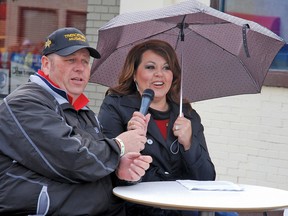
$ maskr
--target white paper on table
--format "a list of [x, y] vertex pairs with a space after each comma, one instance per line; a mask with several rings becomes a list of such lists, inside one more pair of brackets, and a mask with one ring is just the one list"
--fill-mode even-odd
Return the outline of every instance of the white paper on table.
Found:
[[214, 191], [212, 190], [219, 191], [240, 191], [244, 190], [243, 188], [236, 184], [228, 181], [206, 181], [188, 180], [175, 180], [179, 183], [185, 187], [190, 190], [209, 190]]

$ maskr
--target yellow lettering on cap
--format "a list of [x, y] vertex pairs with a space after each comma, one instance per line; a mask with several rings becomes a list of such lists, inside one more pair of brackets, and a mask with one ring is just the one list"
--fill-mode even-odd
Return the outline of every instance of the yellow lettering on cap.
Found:
[[84, 35], [77, 33], [72, 33], [70, 34], [65, 34], [64, 37], [70, 41], [82, 41], [86, 42], [86, 37]]
[[48, 39], [45, 43], [45, 48], [50, 47], [50, 46], [52, 43], [50, 39]]

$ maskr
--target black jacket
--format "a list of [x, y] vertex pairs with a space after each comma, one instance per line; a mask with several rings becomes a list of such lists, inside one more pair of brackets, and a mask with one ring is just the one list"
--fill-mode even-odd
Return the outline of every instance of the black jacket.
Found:
[[[184, 116], [190, 120], [192, 124], [192, 143], [191, 147], [188, 151], [184, 151], [184, 147], [176, 142], [171, 146], [173, 142], [177, 138], [173, 135], [172, 128], [174, 123], [179, 114], [179, 105], [172, 103], [169, 122], [167, 140], [163, 138], [152, 116], [149, 123], [147, 133], [147, 142], [144, 149], [141, 153], [145, 155], [152, 155], [153, 161], [142, 180], [143, 181], [165, 181], [181, 179], [206, 180], [215, 180], [216, 175], [214, 166], [209, 155], [204, 135], [204, 129], [200, 117], [194, 109], [190, 113], [188, 106], [183, 106], [183, 110]], [[141, 100], [140, 95], [133, 95], [122, 96], [110, 95], [106, 96], [100, 109], [98, 117], [103, 127], [103, 133], [108, 137], [114, 137], [126, 130], [128, 121], [130, 120], [134, 111], [139, 111]], [[175, 214], [161, 214], [158, 215], [173, 215]], [[175, 153], [178, 149], [179, 146], [179, 152]], [[143, 210], [141, 215], [144, 215]]]
[[93, 112], [87, 107], [76, 111], [67, 100], [56, 93], [42, 80], [37, 76], [31, 76], [32, 81], [22, 86], [6, 97], [0, 107], [0, 215], [27, 215], [32, 214], [69, 216], [74, 215], [111, 215], [107, 212], [113, 209], [112, 204], [115, 198], [112, 194], [111, 174], [118, 167], [120, 150], [114, 141], [104, 137], [100, 129], [98, 121]]

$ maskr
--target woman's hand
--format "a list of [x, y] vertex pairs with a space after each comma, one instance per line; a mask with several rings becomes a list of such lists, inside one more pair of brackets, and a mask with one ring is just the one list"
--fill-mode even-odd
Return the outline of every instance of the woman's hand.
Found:
[[151, 114], [148, 113], [145, 117], [142, 113], [138, 112], [140, 111], [135, 111], [132, 116], [130, 120], [128, 121], [127, 126], [127, 130], [132, 130], [139, 129], [139, 128], [144, 130], [146, 134], [147, 130], [148, 124], [150, 120]]
[[173, 130], [174, 136], [178, 137], [178, 142], [184, 146], [185, 151], [189, 150], [191, 146], [192, 136], [192, 127], [191, 122], [189, 119], [185, 118], [183, 114], [182, 115], [178, 117], [174, 123], [173, 128]]

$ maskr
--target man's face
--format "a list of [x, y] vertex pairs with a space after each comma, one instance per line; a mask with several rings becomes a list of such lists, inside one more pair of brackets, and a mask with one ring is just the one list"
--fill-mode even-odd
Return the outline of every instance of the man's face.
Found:
[[49, 76], [50, 80], [54, 83], [58, 85], [61, 89], [67, 92], [73, 98], [73, 102], [83, 93], [86, 86], [89, 80], [90, 76], [90, 63], [89, 65], [90, 55], [87, 49], [83, 48], [70, 55], [63, 57], [56, 54], [52, 54], [48, 56], [48, 62], [46, 62], [46, 67], [44, 67], [44, 73]]

